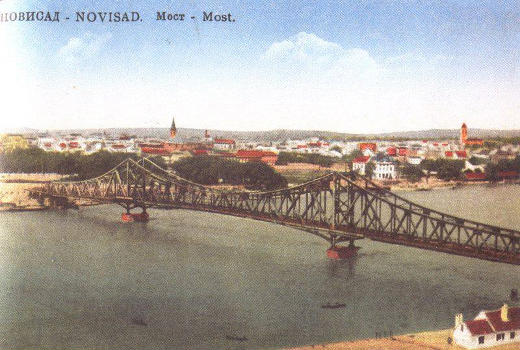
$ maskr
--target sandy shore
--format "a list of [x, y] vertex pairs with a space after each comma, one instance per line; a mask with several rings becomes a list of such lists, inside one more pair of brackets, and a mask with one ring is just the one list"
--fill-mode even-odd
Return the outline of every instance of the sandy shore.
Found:
[[[375, 339], [368, 339], [345, 342], [332, 343], [306, 346], [292, 349], [293, 350], [314, 350], [318, 349], [339, 350], [463, 350], [466, 348], [453, 344], [448, 344], [447, 339], [452, 336], [452, 329], [435, 331]], [[520, 347], [519, 343], [514, 344], [509, 344], [485, 348], [492, 350], [518, 350]]]
[[35, 210], [41, 210], [46, 208], [42, 206], [35, 200], [30, 198], [29, 197], [28, 189], [39, 187], [44, 182], [57, 180], [63, 178], [63, 175], [53, 174], [19, 174], [13, 173], [9, 174], [3, 173], [0, 176], [0, 211], [12, 211]]

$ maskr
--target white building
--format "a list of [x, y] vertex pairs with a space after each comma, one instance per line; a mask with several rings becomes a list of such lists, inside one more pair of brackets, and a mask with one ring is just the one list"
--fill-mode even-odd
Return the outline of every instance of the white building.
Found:
[[397, 178], [397, 170], [396, 163], [389, 158], [385, 157], [380, 159], [376, 159], [375, 163], [375, 167], [373, 172], [372, 179], [379, 180], [389, 180]]
[[236, 144], [235, 140], [230, 139], [216, 138], [214, 140], [213, 147], [218, 150], [232, 150], [236, 148]]
[[468, 349], [477, 349], [506, 344], [517, 343], [520, 350], [520, 307], [509, 307], [505, 303], [500, 310], [481, 311], [474, 320], [464, 322], [462, 314], [455, 315], [455, 328], [453, 332], [453, 338], [456, 343], [461, 346]]
[[417, 157], [411, 156], [407, 158], [407, 162], [412, 165], [420, 165], [423, 159], [421, 157]]
[[352, 169], [355, 173], [356, 172], [361, 175], [365, 175], [366, 164], [369, 162], [370, 158], [371, 157], [365, 156], [361, 156], [356, 158], [355, 158], [352, 163]]

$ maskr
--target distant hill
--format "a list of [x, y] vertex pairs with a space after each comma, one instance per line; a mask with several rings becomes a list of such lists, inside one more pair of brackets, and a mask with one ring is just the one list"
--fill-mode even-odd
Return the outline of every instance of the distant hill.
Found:
[[[329, 131], [309, 130], [295, 130], [277, 129], [279, 130], [259, 131], [241, 131], [209, 130], [210, 135], [214, 138], [216, 137], [231, 138], [242, 141], [261, 142], [277, 142], [289, 139], [305, 139], [313, 137], [330, 140], [352, 140], [375, 139], [455, 139], [459, 137], [459, 129], [437, 129], [369, 134], [364, 134], [342, 133]], [[87, 129], [65, 130], [53, 130], [48, 132], [51, 134], [67, 134], [71, 133], [92, 134], [105, 134], [117, 137], [123, 134], [150, 138], [165, 139], [169, 138], [169, 128], [108, 128], [106, 129]], [[520, 130], [471, 129], [468, 130], [469, 137], [478, 138], [520, 137]], [[205, 129], [178, 128], [177, 132], [176, 141], [183, 142], [202, 140]], [[22, 129], [15, 132], [27, 134], [34, 134], [39, 132], [33, 129]]]

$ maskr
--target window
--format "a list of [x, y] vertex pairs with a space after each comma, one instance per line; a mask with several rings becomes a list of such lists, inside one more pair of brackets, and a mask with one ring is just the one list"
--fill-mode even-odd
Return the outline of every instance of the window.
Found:
[[496, 335], [496, 340], [499, 341], [503, 340], [505, 339], [505, 335], [504, 333], [500, 333]]
[[510, 333], [510, 339], [514, 339], [515, 337], [515, 332], [514, 331]]
[[478, 343], [480, 344], [484, 344], [484, 338], [486, 337], [482, 336], [479, 336], [478, 339]]

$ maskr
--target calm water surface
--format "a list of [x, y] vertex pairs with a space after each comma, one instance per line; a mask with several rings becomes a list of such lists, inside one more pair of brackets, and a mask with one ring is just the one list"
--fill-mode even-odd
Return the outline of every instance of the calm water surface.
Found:
[[[340, 262], [326, 259], [326, 242], [310, 234], [272, 224], [214, 214], [175, 210], [166, 211], [150, 210], [151, 221], [145, 224], [120, 222], [121, 207], [113, 206], [98, 206], [78, 210], [16, 213], [0, 213], [0, 348], [150, 348], [209, 349], [273, 348], [372, 337], [378, 332], [395, 334], [451, 327], [455, 312], [463, 312], [466, 318], [475, 316], [481, 308], [498, 308], [507, 299], [511, 288], [520, 288], [520, 267], [369, 241], [360, 241], [361, 251], [356, 260]], [[518, 229], [520, 225], [520, 185], [493, 188], [479, 187], [402, 194], [418, 202], [465, 217]], [[345, 309], [323, 310], [320, 305], [328, 302], [346, 303]], [[242, 343], [227, 340], [226, 335], [246, 336], [250, 341]]]

